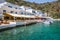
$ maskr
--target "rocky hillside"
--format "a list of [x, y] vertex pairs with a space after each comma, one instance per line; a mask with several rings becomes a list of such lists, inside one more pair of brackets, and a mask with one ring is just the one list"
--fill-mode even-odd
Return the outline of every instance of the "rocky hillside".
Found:
[[57, 0], [59, 1], [49, 3], [48, 1], [48, 3], [38, 4], [37, 4], [33, 2], [34, 3], [23, 1], [25, 0], [5, 0], [8, 2], [14, 3], [14, 4], [27, 6], [32, 7], [34, 9], [38, 10], [42, 10], [44, 12], [48, 13], [51, 17], [56, 18], [60, 18], [60, 0]]

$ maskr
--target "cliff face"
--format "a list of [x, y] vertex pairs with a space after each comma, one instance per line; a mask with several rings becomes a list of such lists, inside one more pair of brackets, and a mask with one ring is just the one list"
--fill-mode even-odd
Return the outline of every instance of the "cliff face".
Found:
[[47, 3], [41, 4], [37, 4], [33, 2], [33, 3], [28, 2], [21, 0], [5, 0], [8, 2], [14, 3], [14, 4], [27, 6], [34, 8], [32, 9], [42, 10], [42, 11], [47, 13], [51, 15], [49, 16], [52, 16], [54, 18], [60, 18], [60, 1], [59, 0], [55, 2]]

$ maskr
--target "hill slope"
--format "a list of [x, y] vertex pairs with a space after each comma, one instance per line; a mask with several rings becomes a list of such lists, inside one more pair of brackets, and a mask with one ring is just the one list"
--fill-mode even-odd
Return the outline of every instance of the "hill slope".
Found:
[[35, 2], [32, 3], [21, 0], [5, 0], [8, 2], [14, 3], [14, 4], [27, 6], [34, 8], [32, 9], [42, 10], [43, 12], [47, 12], [47, 13], [51, 15], [49, 16], [52, 16], [54, 18], [60, 18], [60, 1], [53, 2], [49, 3], [39, 4], [33, 3]]

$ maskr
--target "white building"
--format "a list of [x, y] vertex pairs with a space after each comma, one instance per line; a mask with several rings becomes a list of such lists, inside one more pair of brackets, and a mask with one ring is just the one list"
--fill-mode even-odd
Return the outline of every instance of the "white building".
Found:
[[15, 5], [7, 2], [3, 2], [5, 3], [0, 4], [0, 14], [1, 18], [4, 12], [5, 12], [13, 14], [17, 14], [26, 15], [31, 15], [29, 16], [34, 15], [41, 17], [44, 16], [46, 16], [40, 11], [35, 10], [30, 7], [22, 6]]

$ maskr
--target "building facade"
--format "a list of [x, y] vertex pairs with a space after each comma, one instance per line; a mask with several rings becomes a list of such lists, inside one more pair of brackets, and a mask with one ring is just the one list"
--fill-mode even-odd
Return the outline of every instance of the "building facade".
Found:
[[2, 19], [2, 17], [4, 12], [12, 14], [18, 14], [19, 16], [19, 14], [23, 15], [27, 15], [32, 16], [30, 15], [35, 15], [40, 17], [45, 16], [43, 12], [42, 14], [42, 12], [31, 8], [32, 7], [20, 6], [6, 2], [5, 2], [1, 4], [0, 5], [0, 15]]

